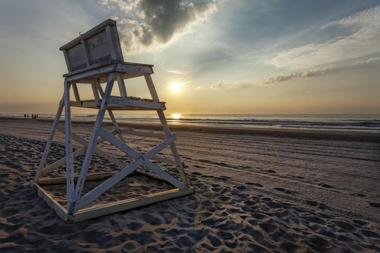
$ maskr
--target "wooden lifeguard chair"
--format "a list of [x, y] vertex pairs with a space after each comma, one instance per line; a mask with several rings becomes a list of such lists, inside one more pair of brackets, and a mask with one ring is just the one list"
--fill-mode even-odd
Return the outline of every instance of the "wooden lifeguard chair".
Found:
[[[179, 157], [175, 143], [176, 136], [169, 129], [164, 113], [165, 103], [160, 101], [152, 81], [153, 65], [124, 62], [115, 21], [109, 19], [71, 41], [60, 48], [64, 54], [68, 71], [64, 76], [64, 93], [59, 105], [58, 110], [50, 130], [49, 136], [33, 184], [41, 197], [65, 220], [75, 222], [129, 209], [193, 193], [184, 172], [184, 166]], [[118, 126], [113, 110], [153, 110], [157, 112], [160, 121], [164, 132], [164, 139], [146, 153], [141, 153], [127, 145], [123, 136], [123, 129]], [[173, 189], [129, 199], [103, 204], [88, 205], [101, 195], [126, 177], [134, 173], [143, 173], [153, 178], [165, 181], [173, 185]], [[98, 111], [91, 135], [88, 140], [72, 132], [71, 111], [71, 106], [94, 109]], [[150, 92], [152, 99], [144, 99], [128, 96], [124, 79], [144, 77]], [[52, 142], [57, 129], [65, 134], [65, 157], [47, 166], [47, 159]], [[90, 174], [88, 173], [92, 158], [94, 153], [118, 165], [120, 169], [111, 175], [106, 173]], [[160, 159], [175, 164], [180, 180], [151, 161], [155, 158], [160, 151], [169, 146], [174, 159]], [[48, 191], [44, 189], [44, 185], [59, 184], [66, 184], [67, 208], [60, 204]], [[124, 164], [97, 145], [105, 141], [109, 142], [132, 159]], [[93, 92], [94, 99], [88, 100], [81, 100], [78, 85], [90, 85]], [[86, 180], [103, 180], [99, 185], [84, 194], [82, 192]], [[56, 178], [46, 177], [52, 170], [65, 165], [65, 177]], [[104, 118], [107, 111], [114, 126], [113, 132], [108, 130], [103, 126]], [[73, 159], [84, 154], [84, 159], [79, 172], [74, 170]], [[110, 95], [117, 80], [120, 96]], [[77, 149], [73, 153], [72, 139], [79, 143], [83, 146]], [[64, 109], [64, 129], [60, 128], [58, 123]], [[72, 90], [75, 100], [70, 100], [70, 89]], [[106, 83], [105, 89], [102, 88], [101, 83]], [[144, 172], [136, 169], [144, 167]], [[132, 134], [138, 131], [128, 131]]]

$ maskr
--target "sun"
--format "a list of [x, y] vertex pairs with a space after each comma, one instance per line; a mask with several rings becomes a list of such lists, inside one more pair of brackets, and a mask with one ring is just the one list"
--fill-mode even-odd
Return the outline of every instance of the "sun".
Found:
[[169, 90], [170, 88], [171, 92], [176, 93], [180, 92], [183, 88], [184, 83], [177, 82], [173, 82], [169, 85]]
[[171, 116], [172, 119], [177, 120], [181, 119], [182, 118], [182, 114], [178, 113], [172, 113]]

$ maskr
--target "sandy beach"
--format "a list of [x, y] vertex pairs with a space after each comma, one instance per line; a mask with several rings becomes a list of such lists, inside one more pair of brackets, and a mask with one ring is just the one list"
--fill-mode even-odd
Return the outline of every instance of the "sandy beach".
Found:
[[[50, 121], [38, 120], [0, 119], [0, 252], [380, 252], [380, 138], [378, 134], [307, 131], [297, 130], [259, 130], [245, 131], [184, 126], [172, 126], [176, 133], [179, 151], [186, 165], [186, 171], [195, 194], [188, 196], [75, 224], [64, 223], [37, 195], [29, 183], [33, 177], [44, 147], [50, 125]], [[131, 179], [103, 196], [102, 201], [120, 199], [153, 190], [150, 184], [142, 186]], [[143, 152], [156, 142], [151, 138], [125, 134], [128, 142], [141, 147]], [[63, 135], [58, 134], [49, 162], [56, 160], [64, 154]], [[73, 131], [85, 137], [91, 129], [90, 124], [73, 124]], [[99, 158], [94, 169], [101, 171], [114, 171], [116, 167]], [[64, 202], [62, 191], [53, 187], [51, 191]], [[106, 150], [120, 157], [121, 153], [105, 144]], [[136, 185], [136, 191], [129, 190], [126, 184]], [[155, 126], [145, 125], [145, 130], [155, 130]], [[161, 184], [157, 187], [164, 190], [167, 185]]]

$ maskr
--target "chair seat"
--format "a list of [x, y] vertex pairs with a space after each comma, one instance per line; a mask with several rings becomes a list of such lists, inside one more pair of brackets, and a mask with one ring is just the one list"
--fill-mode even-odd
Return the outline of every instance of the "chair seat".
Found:
[[[151, 99], [143, 99], [135, 97], [125, 97], [111, 96], [107, 105], [107, 109], [118, 110], [166, 110], [165, 102], [157, 102]], [[102, 101], [101, 99], [97, 100], [91, 100], [71, 101], [70, 104], [71, 106], [78, 107], [94, 109], [98, 109]]]
[[94, 79], [99, 79], [100, 82], [106, 82], [108, 74], [112, 72], [116, 72], [121, 73], [124, 79], [137, 77], [142, 76], [146, 74], [153, 74], [153, 65], [149, 64], [123, 62], [121, 63], [119, 62], [117, 63], [100, 64], [92, 65], [87, 68], [67, 73], [63, 75], [67, 81], [71, 82], [73, 81], [81, 83], [92, 83]]

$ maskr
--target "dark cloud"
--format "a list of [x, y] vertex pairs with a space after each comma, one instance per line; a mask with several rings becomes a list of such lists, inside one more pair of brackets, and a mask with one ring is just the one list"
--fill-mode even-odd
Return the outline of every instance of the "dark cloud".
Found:
[[186, 25], [191, 22], [197, 19], [198, 15], [205, 12], [211, 7], [212, 3], [208, 2], [203, 2], [193, 3], [195, 2], [186, 3], [180, 0], [142, 0], [140, 6], [145, 15], [145, 23], [150, 29], [144, 31], [152, 34], [159, 42], [166, 42], [171, 39], [174, 33], [178, 31], [183, 30]]
[[[208, 13], [215, 9], [216, 5], [215, 0], [192, 1], [178, 0], [132, 0], [128, 1], [107, 1], [103, 4], [110, 8], [117, 6], [124, 12], [117, 16], [119, 29], [121, 34], [122, 42], [125, 48], [130, 51], [138, 50], [142, 47], [148, 47], [154, 45], [164, 44], [168, 42], [178, 33], [184, 32], [187, 26], [206, 17]], [[130, 8], [126, 7], [127, 4], [134, 7]]]

